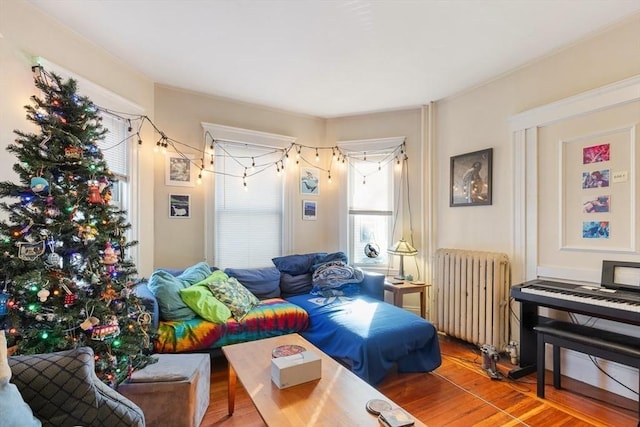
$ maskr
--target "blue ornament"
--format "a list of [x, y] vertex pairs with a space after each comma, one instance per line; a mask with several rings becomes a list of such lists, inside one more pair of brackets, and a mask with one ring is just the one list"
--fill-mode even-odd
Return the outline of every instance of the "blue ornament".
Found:
[[49, 187], [49, 184], [44, 178], [40, 177], [34, 177], [31, 179], [30, 186], [31, 190], [35, 193], [44, 192], [44, 191], [48, 191]]

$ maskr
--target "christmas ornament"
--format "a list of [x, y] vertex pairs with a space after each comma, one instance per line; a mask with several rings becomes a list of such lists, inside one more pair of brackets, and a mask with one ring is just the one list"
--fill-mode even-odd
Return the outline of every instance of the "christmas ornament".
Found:
[[33, 177], [30, 182], [30, 186], [31, 190], [35, 193], [45, 192], [49, 190], [49, 185], [48, 181], [41, 177]]
[[103, 261], [102, 259], [103, 264], [111, 266], [117, 263], [118, 261], [118, 257], [111, 243], [107, 241], [103, 256]]
[[0, 316], [5, 316], [8, 312], [8, 305], [10, 297], [9, 295], [5, 293], [6, 289], [4, 291], [0, 292]]
[[43, 288], [37, 293], [38, 299], [39, 297], [40, 302], [46, 302], [50, 294], [50, 291], [44, 288]]
[[120, 330], [117, 318], [113, 315], [108, 324], [106, 325], [95, 326], [92, 330], [91, 339], [96, 340], [103, 341], [108, 338], [112, 338], [117, 336], [120, 334]]
[[82, 148], [76, 147], [66, 147], [65, 150], [65, 157], [68, 159], [81, 159], [83, 154], [83, 152]]
[[40, 241], [35, 243], [19, 242], [17, 244], [19, 249], [18, 254], [19, 258], [25, 261], [33, 261], [43, 254], [45, 249], [45, 244], [44, 239]]
[[88, 185], [89, 194], [88, 199], [89, 203], [94, 204], [101, 204], [105, 203], [100, 193], [99, 184], [95, 181]]
[[80, 328], [85, 331], [93, 328], [99, 324], [99, 319], [93, 316], [90, 316], [80, 324]]
[[66, 308], [67, 307], [71, 305], [76, 302], [77, 296], [73, 294], [67, 285], [63, 283], [63, 284], [60, 285], [62, 289], [63, 289], [65, 293], [63, 301], [63, 302]]

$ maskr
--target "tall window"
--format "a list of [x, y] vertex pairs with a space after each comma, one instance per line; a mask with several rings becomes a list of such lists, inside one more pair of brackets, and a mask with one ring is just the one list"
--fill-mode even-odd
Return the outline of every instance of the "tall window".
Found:
[[349, 249], [349, 256], [350, 262], [356, 265], [386, 267], [388, 263], [387, 249], [391, 242], [393, 215], [393, 162], [389, 163], [389, 153], [349, 155], [348, 181]]
[[284, 187], [283, 173], [277, 173], [274, 164], [282, 158], [282, 150], [245, 144], [217, 142], [215, 150], [215, 226], [214, 241], [215, 265], [241, 267], [260, 267], [271, 265], [271, 259], [282, 254], [284, 217], [283, 213]]
[[398, 224], [398, 218], [402, 218], [401, 206], [398, 202], [397, 190], [400, 177], [397, 159], [401, 159], [405, 136], [352, 141], [340, 141], [336, 144], [348, 159], [348, 166], [345, 172], [348, 184], [341, 191], [341, 210], [346, 213], [340, 217], [340, 247], [347, 251], [350, 263], [367, 269], [388, 272], [393, 260], [386, 252], [393, 242], [398, 228], [402, 229], [402, 224]]

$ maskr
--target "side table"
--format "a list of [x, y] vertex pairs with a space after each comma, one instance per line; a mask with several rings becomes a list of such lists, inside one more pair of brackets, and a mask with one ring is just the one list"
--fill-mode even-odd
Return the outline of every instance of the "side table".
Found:
[[393, 304], [399, 307], [403, 307], [403, 294], [419, 293], [420, 305], [420, 314], [423, 319], [426, 315], [426, 289], [431, 286], [431, 285], [421, 281], [403, 281], [392, 278], [385, 278], [384, 290], [392, 292], [393, 296]]

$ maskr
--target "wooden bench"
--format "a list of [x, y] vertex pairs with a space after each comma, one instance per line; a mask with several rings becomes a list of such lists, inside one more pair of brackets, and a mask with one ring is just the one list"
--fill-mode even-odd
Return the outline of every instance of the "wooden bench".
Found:
[[[560, 347], [569, 349], [640, 369], [640, 338], [630, 336], [576, 324], [558, 321], [548, 321], [533, 328], [537, 333], [537, 396], [544, 399], [545, 385], [545, 344], [550, 343], [553, 348], [553, 384], [556, 389], [561, 389]], [[638, 413], [640, 421], [640, 400]]]

